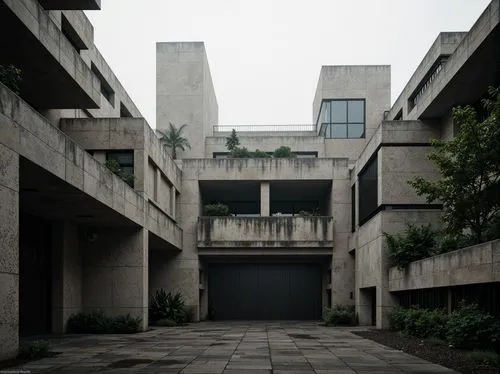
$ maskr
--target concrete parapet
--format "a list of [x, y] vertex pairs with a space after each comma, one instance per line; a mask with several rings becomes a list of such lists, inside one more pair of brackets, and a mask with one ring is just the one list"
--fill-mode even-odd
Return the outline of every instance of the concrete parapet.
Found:
[[500, 240], [495, 240], [436, 256], [410, 263], [406, 269], [399, 269], [396, 267], [389, 269], [389, 292], [412, 290], [427, 288], [455, 286], [481, 283], [496, 282], [500, 281]]
[[223, 248], [234, 248], [243, 247], [248, 248], [275, 247], [298, 248], [302, 247], [313, 248], [333, 248], [333, 217], [200, 217], [198, 221], [198, 247]]

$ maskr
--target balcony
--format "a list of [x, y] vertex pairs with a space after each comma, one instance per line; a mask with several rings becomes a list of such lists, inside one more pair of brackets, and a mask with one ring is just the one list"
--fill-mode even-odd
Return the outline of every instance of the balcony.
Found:
[[331, 250], [333, 246], [333, 218], [329, 216], [293, 217], [285, 217], [276, 216], [272, 217], [198, 217], [197, 240], [199, 249], [220, 248], [235, 248], [239, 249], [252, 248], [319, 248]]

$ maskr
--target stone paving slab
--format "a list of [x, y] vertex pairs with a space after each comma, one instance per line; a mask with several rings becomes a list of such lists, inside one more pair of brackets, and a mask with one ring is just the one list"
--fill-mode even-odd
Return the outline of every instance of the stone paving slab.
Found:
[[32, 373], [111, 373], [128, 373], [151, 374], [162, 373], [209, 374], [292, 374], [313, 373], [317, 374], [394, 373], [430, 374], [435, 373], [454, 373], [454, 371], [355, 335], [349, 332], [360, 328], [335, 328], [322, 326], [317, 323], [291, 322], [227, 322], [206, 322], [182, 327], [159, 327], [147, 332], [133, 335], [68, 335], [51, 339], [52, 350], [61, 353], [53, 357], [31, 362], [8, 370], [28, 370]]

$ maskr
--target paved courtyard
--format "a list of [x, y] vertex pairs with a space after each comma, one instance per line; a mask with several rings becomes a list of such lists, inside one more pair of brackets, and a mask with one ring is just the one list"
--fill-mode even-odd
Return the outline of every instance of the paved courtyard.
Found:
[[8, 369], [8, 371], [22, 370], [26, 372], [75, 373], [223, 373], [227, 374], [280, 373], [334, 373], [338, 374], [365, 373], [451, 373], [454, 371], [359, 337], [351, 333], [354, 328], [332, 328], [321, 326], [317, 323], [291, 323], [238, 322], [224, 323], [195, 323], [186, 327], [160, 328], [136, 335], [102, 335], [68, 336], [51, 339], [52, 350], [61, 353], [56, 356], [29, 363], [20, 367]]

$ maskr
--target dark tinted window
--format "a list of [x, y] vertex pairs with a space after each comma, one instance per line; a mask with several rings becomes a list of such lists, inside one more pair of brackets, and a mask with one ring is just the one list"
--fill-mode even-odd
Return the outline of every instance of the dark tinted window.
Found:
[[359, 224], [361, 225], [368, 220], [378, 207], [378, 158], [376, 155], [360, 173], [358, 177], [359, 185]]

